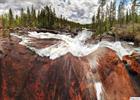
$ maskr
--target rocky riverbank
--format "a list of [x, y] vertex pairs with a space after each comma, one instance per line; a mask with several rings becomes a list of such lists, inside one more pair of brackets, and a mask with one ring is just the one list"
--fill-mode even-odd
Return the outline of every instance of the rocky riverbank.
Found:
[[[139, 86], [140, 78], [140, 55], [136, 53], [130, 56], [124, 56], [122, 60], [116, 55], [116, 52], [108, 48], [103, 47], [98, 49], [92, 53], [84, 57], [76, 57], [69, 53], [65, 55], [54, 60], [52, 60], [47, 57], [41, 57], [36, 54], [24, 46], [20, 45], [19, 43], [21, 40], [11, 35], [10, 39], [6, 38], [1, 38], [0, 41], [0, 80], [0, 99], [3, 100], [20, 100], [18, 99], [25, 100], [50, 100], [54, 99], [59, 100], [57, 99], [64, 100], [90, 100], [102, 98], [106, 100], [129, 100], [130, 97], [135, 96], [140, 96], [140, 84]], [[38, 48], [47, 47], [59, 41], [57, 40], [49, 39], [46, 41], [42, 40], [37, 42]]]
[[[96, 30], [89, 30], [93, 32], [93, 38], [87, 41], [92, 42], [94, 43], [96, 40], [96, 42], [99, 41], [120, 41], [133, 42], [135, 46], [140, 46], [140, 41], [139, 28], [140, 26], [138, 25], [136, 25], [135, 30], [135, 32], [133, 32], [131, 25], [125, 26], [127, 25], [125, 25], [121, 27], [117, 26], [113, 27], [111, 31], [107, 32], [102, 33], [104, 34], [97, 35], [95, 34]], [[0, 34], [1, 32], [4, 37], [9, 36], [8, 33], [13, 32], [21, 34], [25, 34], [29, 32], [27, 31], [35, 31], [39, 33], [40, 32], [48, 32], [56, 34], [68, 34], [72, 36], [73, 37], [75, 37], [78, 33], [78, 32], [83, 30], [81, 29], [68, 30], [66, 29], [44, 29], [32, 28], [26, 27], [28, 28], [22, 27], [18, 27], [14, 28], [6, 29], [1, 29]]]
[[128, 23], [130, 24], [122, 25], [121, 27], [117, 25], [112, 28], [112, 33], [114, 33], [117, 39], [121, 41], [134, 42], [135, 46], [140, 46], [140, 25], [135, 23], [134, 26], [134, 30], [133, 28], [133, 24], [132, 23]]

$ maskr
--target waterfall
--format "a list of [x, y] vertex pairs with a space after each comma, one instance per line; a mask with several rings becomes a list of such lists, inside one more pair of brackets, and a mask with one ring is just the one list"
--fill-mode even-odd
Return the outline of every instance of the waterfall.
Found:
[[[85, 43], [85, 41], [92, 37], [92, 32], [85, 30], [81, 31], [83, 32], [79, 32], [78, 36], [72, 37], [70, 35], [54, 34], [48, 32], [44, 33], [30, 32], [28, 32], [28, 35], [19, 35], [15, 33], [11, 33], [11, 36], [14, 36], [22, 40], [21, 41], [19, 44], [20, 44], [27, 47], [28, 48], [33, 51], [38, 55], [42, 57], [48, 57], [53, 60], [54, 60], [68, 53], [70, 53], [74, 56], [79, 57], [84, 57], [91, 54], [92, 53], [96, 51], [100, 48], [104, 47], [109, 48], [116, 52], [116, 53], [121, 60], [123, 56], [127, 55], [131, 55], [134, 51], [139, 52], [140, 52], [140, 49], [138, 48], [133, 48], [125, 47], [121, 44], [123, 43], [119, 41], [114, 42], [102, 41], [96, 44]], [[91, 77], [86, 76], [90, 79], [93, 79], [94, 82], [94, 86], [96, 91], [96, 95], [98, 100], [102, 100], [102, 99], [104, 96], [104, 90], [101, 82], [99, 78], [96, 77], [97, 75], [91, 74], [95, 77]], [[39, 40], [43, 40], [41, 39], [47, 39], [45, 40], [54, 39], [60, 40], [59, 42], [48, 47], [41, 48], [37, 48], [33, 46], [32, 47], [32, 43], [34, 43]], [[94, 60], [89, 58], [88, 60], [90, 64], [90, 66], [94, 69], [96, 69], [98, 65], [98, 59], [95, 54], [94, 58], [95, 58]], [[98, 73], [99, 72], [95, 73], [98, 74]], [[32, 41], [35, 40], [37, 41]], [[129, 42], [128, 45], [130, 44]]]

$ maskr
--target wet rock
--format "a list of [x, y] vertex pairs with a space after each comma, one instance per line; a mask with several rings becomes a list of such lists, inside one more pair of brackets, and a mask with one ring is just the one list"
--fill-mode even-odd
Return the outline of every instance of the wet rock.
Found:
[[43, 28], [45, 29], [39, 29], [35, 30], [39, 33], [40, 32], [50, 32], [56, 34], [60, 33], [59, 32], [55, 30], [51, 30], [47, 29]]
[[130, 66], [130, 70], [139, 74], [140, 74], [140, 64], [137, 62], [136, 57], [132, 56], [125, 56], [124, 55], [123, 60], [127, 62], [127, 64], [131, 65]]
[[131, 76], [132, 81], [133, 79], [133, 84], [134, 84], [136, 88], [140, 95], [140, 65], [139, 61], [140, 59], [140, 55], [136, 53], [134, 53], [130, 56], [127, 56], [123, 57], [123, 60], [127, 63], [125, 64], [129, 65], [129, 68], [127, 68], [128, 71], [130, 76]]
[[[100, 48], [99, 50], [89, 55], [88, 58], [89, 58], [91, 63], [93, 63], [93, 65], [95, 65], [98, 67], [94, 67], [92, 68], [96, 68], [98, 73], [100, 77], [100, 79], [99, 81], [103, 84], [104, 90], [104, 92], [106, 96], [106, 100], [129, 100], [130, 97], [135, 96], [140, 96], [139, 92], [136, 87], [133, 80], [130, 77], [124, 65], [120, 59], [118, 57], [115, 52], [109, 49], [105, 48]], [[95, 63], [94, 60], [98, 61], [98, 63]]]
[[130, 35], [126, 34], [122, 36], [118, 36], [120, 41], [121, 41], [134, 42], [135, 40], [135, 39], [134, 35]]
[[[51, 100], [55, 99], [55, 100], [59, 99], [64, 100], [81, 100], [79, 99], [87, 100], [91, 100], [96, 99], [96, 92], [94, 86], [94, 84], [92, 83], [92, 72], [87, 60], [84, 58], [79, 58], [75, 57], [70, 54], [68, 54], [55, 60], [51, 60], [47, 58], [43, 58], [38, 56], [32, 55], [30, 51], [26, 48], [17, 44], [11, 45], [9, 43], [5, 44], [5, 48], [9, 48], [10, 49], [5, 52], [7, 56], [2, 59], [0, 63], [1, 73], [2, 79], [0, 84], [1, 88], [0, 91], [1, 93], [0, 98], [2, 98], [2, 100], [32, 100]], [[87, 73], [90, 75], [91, 73], [91, 76], [88, 76], [87, 77]]]
[[[50, 60], [49, 58], [45, 57], [39, 57], [38, 55], [34, 54], [28, 49], [23, 46], [18, 45], [18, 41], [11, 41], [4, 43], [2, 46], [4, 50], [4, 54], [7, 55], [0, 60], [0, 100], [59, 100], [57, 99], [64, 100], [95, 100], [100, 97], [106, 100], [129, 100], [129, 97], [134, 96], [140, 96], [135, 88], [135, 84], [129, 75], [122, 61], [118, 57], [115, 52], [109, 49], [105, 48], [100, 48], [93, 53], [85, 57], [78, 58], [69, 53], [61, 57], [54, 60]], [[102, 85], [104, 87], [95, 87], [96, 85], [98, 86]], [[49, 41], [48, 44], [49, 46]]]
[[60, 42], [60, 40], [56, 39], [46, 39], [38, 40], [40, 39], [35, 39], [31, 41], [33, 42], [31, 43], [30, 44], [30, 45], [36, 48], [45, 48]]
[[114, 37], [110, 35], [104, 35], [101, 37], [101, 41], [111, 41], [109, 42], [115, 41], [115, 37]]
[[116, 38], [115, 34], [111, 32], [109, 32], [96, 36], [94, 36], [94, 41], [108, 41], [112, 42], [116, 40]]

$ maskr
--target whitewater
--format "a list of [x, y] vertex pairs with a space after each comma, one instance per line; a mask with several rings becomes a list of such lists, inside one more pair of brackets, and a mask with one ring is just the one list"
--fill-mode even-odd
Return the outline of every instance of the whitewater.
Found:
[[[22, 40], [20, 42], [19, 44], [25, 46], [29, 49], [36, 53], [38, 55], [42, 57], [48, 57], [52, 60], [54, 60], [69, 53], [70, 53], [74, 56], [79, 57], [83, 57], [88, 55], [103, 47], [106, 47], [111, 49], [115, 51], [119, 58], [122, 59], [122, 57], [126, 55], [130, 55], [134, 52], [136, 52], [140, 53], [140, 48], [136, 48], [132, 47], [133, 43], [129, 43], [125, 42], [125, 46], [123, 42], [117, 41], [115, 42], [101, 41], [95, 44], [90, 43], [86, 43], [86, 40], [90, 39], [92, 37], [93, 33], [85, 29], [85, 30], [82, 31], [78, 33], [78, 35], [74, 37], [71, 37], [71, 35], [61, 34], [55, 34], [47, 32], [45, 33], [39, 32], [41, 33], [33, 32], [28, 32], [28, 34], [24, 35], [20, 35], [17, 33], [11, 33], [11, 36], [14, 36]], [[102, 100], [104, 97], [105, 92], [101, 81], [100, 79], [96, 80], [96, 75], [93, 75], [93, 77], [89, 77], [88, 73], [87, 72], [87, 77], [88, 79], [92, 79], [94, 81], [94, 85], [96, 92], [97, 100]], [[39, 40], [48, 40], [50, 39], [54, 39], [61, 40], [54, 44], [48, 47], [41, 48], [37, 48], [31, 45], [34, 43]], [[93, 61], [91, 58], [89, 62], [92, 68], [97, 68], [98, 63], [97, 59], [94, 59]], [[131, 46], [129, 46], [130, 44]], [[34, 40], [36, 41], [33, 41]]]
[[[21, 39], [21, 42], [19, 44], [26, 46], [28, 48], [33, 51], [38, 55], [42, 57], [48, 57], [53, 60], [62, 56], [68, 53], [70, 53], [74, 56], [78, 57], [82, 57], [88, 55], [93, 52], [97, 50], [98, 48], [102, 47], [106, 47], [111, 49], [114, 50], [121, 60], [124, 55], [130, 55], [134, 52], [137, 51], [137, 53], [140, 49], [140, 48], [134, 48], [124, 47], [120, 41], [113, 42], [103, 41], [100, 42], [96, 44], [85, 43], [85, 41], [91, 38], [92, 34], [93, 33], [89, 31], [85, 29], [85, 30], [82, 31], [78, 33], [78, 35], [73, 38], [69, 35], [55, 34], [47, 32], [45, 33], [39, 32], [41, 33], [33, 32], [28, 32], [28, 35], [19, 35], [15, 33], [11, 33], [12, 36], [16, 36], [17, 38]], [[33, 42], [32, 39], [56, 39], [61, 40], [61, 41], [55, 44], [48, 47], [42, 48], [36, 48], [31, 45], [29, 45]]]

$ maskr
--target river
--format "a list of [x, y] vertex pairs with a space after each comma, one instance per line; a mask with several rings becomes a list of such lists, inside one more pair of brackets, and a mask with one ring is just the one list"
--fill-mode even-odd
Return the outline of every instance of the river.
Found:
[[[49, 58], [53, 60], [68, 53], [69, 51], [73, 56], [80, 57], [86, 56], [88, 55], [96, 50], [100, 47], [106, 47], [111, 49], [115, 51], [118, 56], [122, 59], [122, 57], [126, 55], [130, 55], [134, 52], [140, 52], [140, 48], [139, 47], [135, 47], [134, 48], [133, 43], [129, 42], [122, 42], [118, 41], [114, 42], [102, 41], [95, 44], [85, 43], [85, 41], [91, 38], [92, 34], [92, 32], [86, 30], [84, 30], [80, 32], [79, 31], [78, 35], [73, 38], [71, 35], [53, 34], [48, 32], [44, 33], [30, 32], [28, 32], [28, 35], [20, 35], [20, 36], [15, 33], [11, 33], [12, 36], [15, 36], [21, 39], [22, 40], [19, 44], [23, 45], [35, 52], [40, 56], [43, 57], [51, 57]], [[42, 48], [36, 48], [31, 45], [32, 43], [37, 41], [39, 38], [39, 40], [44, 39], [56, 39], [60, 40], [59, 42], [55, 44], [48, 47]], [[37, 39], [36, 41], [32, 41], [33, 39]]]
[[[135, 52], [136, 53], [140, 53], [140, 48], [133, 45], [133, 43], [117, 41], [113, 42], [105, 41], [100, 41], [97, 43], [91, 44], [93, 43], [86, 43], [87, 40], [92, 38], [92, 32], [89, 31], [85, 29], [85, 30], [82, 31], [78, 33], [78, 35], [74, 37], [70, 37], [72, 36], [68, 34], [55, 34], [47, 32], [46, 33], [28, 32], [28, 34], [20, 35], [16, 33], [11, 33], [11, 36], [14, 36], [20, 39], [21, 40], [19, 43], [19, 44], [24, 46], [34, 52], [41, 57], [49, 57], [49, 59], [53, 60], [58, 59], [63, 56], [69, 53], [70, 53], [74, 56], [79, 58], [89, 56], [93, 54], [94, 52], [99, 50], [101, 48], [108, 48], [114, 51], [120, 59], [121, 61], [124, 56], [128, 56]], [[96, 90], [96, 95], [98, 100], [101, 100], [105, 97], [104, 88], [100, 79], [96, 77], [98, 75], [94, 74], [92, 76], [86, 75], [87, 80], [92, 80], [94, 84], [94, 86]], [[38, 41], [43, 40], [40, 44], [44, 44], [44, 41], [51, 40], [49, 39], [54, 39], [57, 41], [53, 44], [48, 46], [38, 47], [36, 47]], [[98, 63], [100, 63], [97, 61], [99, 60], [94, 57], [91, 58], [88, 58], [90, 65], [93, 69], [97, 68]], [[92, 55], [94, 56], [96, 56], [97, 55]], [[90, 72], [89, 74], [91, 74]], [[94, 58], [94, 61], [93, 59]]]

